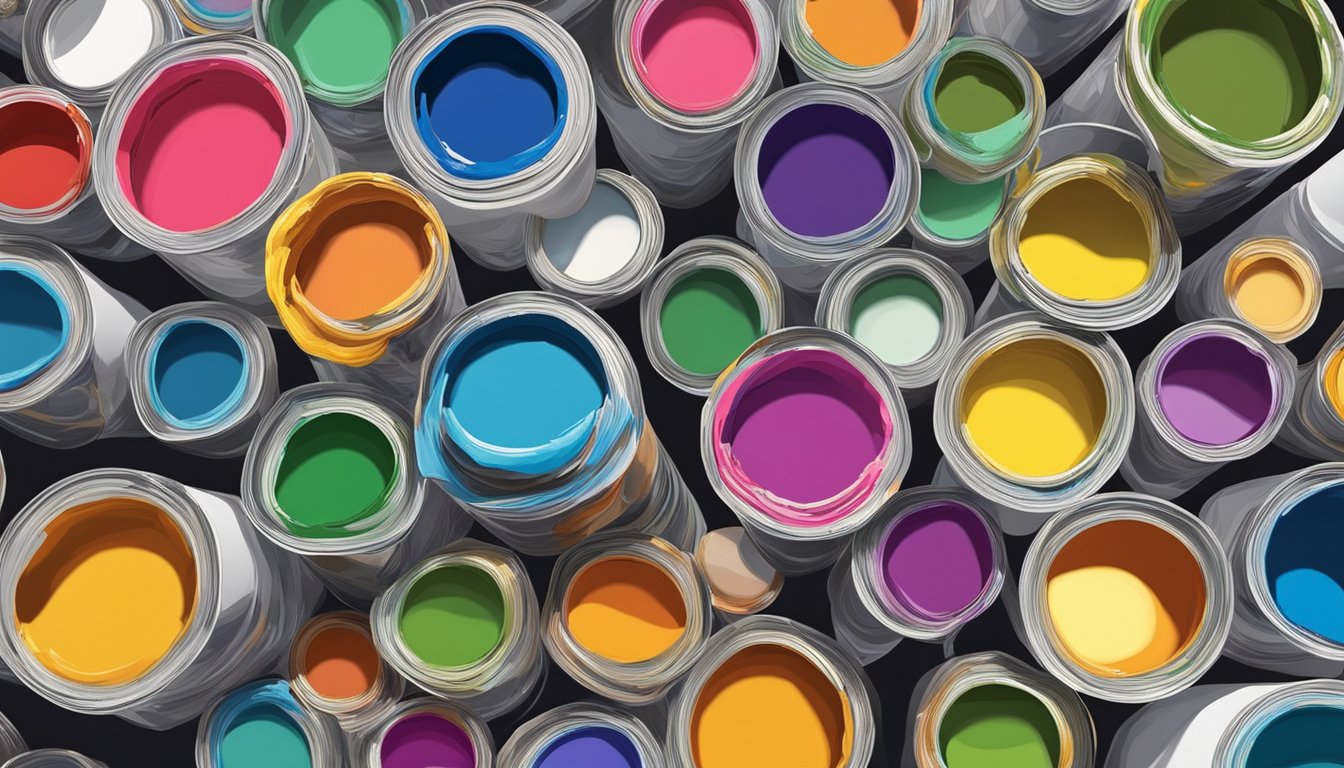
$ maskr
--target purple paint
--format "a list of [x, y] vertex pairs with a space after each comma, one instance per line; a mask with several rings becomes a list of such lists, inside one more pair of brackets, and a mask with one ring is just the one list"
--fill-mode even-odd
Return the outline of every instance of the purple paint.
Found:
[[1251, 436], [1266, 424], [1277, 401], [1270, 362], [1258, 351], [1231, 337], [1210, 333], [1191, 336], [1167, 352], [1160, 362], [1156, 380], [1158, 403], [1163, 414], [1172, 427], [1188, 440], [1202, 445], [1219, 446], [1232, 444]]
[[994, 568], [994, 554], [990, 531], [983, 520], [975, 511], [955, 502], [941, 501], [908, 512], [898, 518], [885, 535], [880, 546], [880, 564], [883, 580], [891, 595], [902, 608], [917, 618], [928, 621], [944, 620], [965, 610], [981, 597], [989, 585]]
[[627, 735], [615, 729], [602, 726], [585, 726], [560, 734], [548, 744], [533, 763], [531, 768], [642, 768], [643, 764], [638, 748]]
[[466, 731], [457, 724], [436, 714], [422, 712], [403, 717], [392, 725], [383, 736], [380, 752], [382, 768], [474, 768], [477, 764], [475, 747]]
[[758, 156], [758, 176], [765, 204], [779, 224], [800, 237], [828, 237], [847, 233], [869, 224], [882, 210], [890, 196], [895, 176], [895, 155], [892, 139], [882, 125], [870, 117], [848, 107], [831, 104], [806, 104], [785, 113], [766, 131]]

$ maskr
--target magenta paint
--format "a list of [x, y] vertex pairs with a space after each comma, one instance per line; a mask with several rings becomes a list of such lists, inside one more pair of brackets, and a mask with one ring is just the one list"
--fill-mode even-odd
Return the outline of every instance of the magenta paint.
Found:
[[1163, 416], [1176, 431], [1191, 442], [1208, 446], [1222, 446], [1236, 443], [1256, 433], [1268, 422], [1277, 404], [1279, 395], [1275, 386], [1271, 361], [1261, 352], [1230, 336], [1216, 333], [1200, 333], [1182, 341], [1163, 354], [1156, 376], [1157, 400]]
[[[888, 406], [870, 381], [845, 357], [829, 350], [806, 348], [785, 350], [750, 364], [723, 390], [713, 415], [716, 464], [720, 477], [731, 490], [781, 522], [807, 526], [826, 525], [849, 514], [873, 492], [886, 459], [892, 453], [893, 425]], [[807, 509], [800, 518], [799, 506]]]
[[898, 605], [916, 618], [928, 621], [945, 620], [965, 611], [980, 599], [990, 586], [994, 570], [994, 547], [990, 529], [982, 517], [972, 509], [952, 501], [939, 501], [907, 511], [897, 517], [881, 540], [879, 563], [883, 582]]
[[383, 735], [380, 750], [382, 768], [475, 768], [477, 764], [475, 747], [469, 735], [462, 727], [448, 719], [430, 712], [421, 712], [408, 715], [396, 721]]

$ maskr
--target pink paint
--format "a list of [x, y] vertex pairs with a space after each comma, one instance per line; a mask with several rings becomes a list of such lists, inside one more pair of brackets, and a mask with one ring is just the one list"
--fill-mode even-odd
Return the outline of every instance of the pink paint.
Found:
[[633, 23], [631, 44], [636, 71], [641, 81], [654, 97], [672, 109], [693, 114], [714, 111], [729, 103], [745, 89], [752, 79], [758, 60], [758, 35], [748, 9], [738, 0], [649, 0], [637, 12]]
[[117, 146], [117, 172], [122, 192], [133, 206], [154, 225], [174, 232], [190, 232], [212, 228], [236, 217], [254, 203], [270, 185], [291, 134], [291, 117], [274, 83], [256, 67], [234, 58], [205, 58], [165, 67], [141, 92], [130, 110]]

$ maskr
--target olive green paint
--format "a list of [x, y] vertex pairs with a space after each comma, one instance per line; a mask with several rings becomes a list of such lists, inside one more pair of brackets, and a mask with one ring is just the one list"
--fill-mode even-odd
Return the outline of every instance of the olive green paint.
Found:
[[940, 750], [947, 768], [1057, 768], [1060, 751], [1060, 735], [1054, 718], [1041, 700], [1027, 691], [1010, 685], [991, 684], [974, 687], [963, 693], [949, 706], [940, 723], [938, 738]]
[[428, 665], [449, 668], [461, 667], [477, 662], [493, 651], [501, 642], [506, 622], [505, 601], [499, 586], [491, 575], [480, 568], [463, 564], [452, 564], [435, 568], [420, 576], [411, 586], [402, 602], [398, 619], [399, 632], [408, 649]]
[[[963, 133], [979, 133], [1000, 127], [1022, 112], [1025, 106], [1025, 96], [1019, 83], [1003, 63], [979, 52], [966, 51], [952, 54], [944, 63], [935, 85], [934, 108], [940, 121], [951, 130]], [[1015, 123], [1010, 127], [1016, 135], [1023, 129]], [[1014, 136], [1005, 138], [1005, 144], [1015, 140]]]

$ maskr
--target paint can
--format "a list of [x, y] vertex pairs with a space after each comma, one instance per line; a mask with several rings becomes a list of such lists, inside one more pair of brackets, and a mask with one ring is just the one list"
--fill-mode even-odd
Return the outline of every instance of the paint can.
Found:
[[1236, 593], [1236, 615], [1224, 654], [1242, 663], [1299, 676], [1338, 677], [1344, 670], [1344, 633], [1338, 628], [1338, 586], [1344, 579], [1336, 552], [1339, 539], [1338, 504], [1344, 489], [1344, 464], [1324, 463], [1286, 474], [1252, 480], [1230, 486], [1211, 497], [1199, 514], [1214, 531], [1231, 561]]
[[690, 550], [706, 528], [698, 506], [646, 418], [637, 372], [626, 346], [606, 322], [574, 300], [547, 293], [519, 292], [494, 297], [469, 307], [446, 325], [426, 357], [417, 404], [416, 454], [422, 474], [435, 480], [478, 521], [512, 548], [531, 555], [557, 554], [599, 530], [632, 529], [663, 538], [682, 550]]
[[427, 765], [440, 765], [446, 768], [493, 768], [495, 761], [494, 743], [488, 725], [473, 712], [451, 701], [435, 697], [421, 696], [402, 701], [376, 725], [361, 735], [352, 751], [356, 765], [372, 768], [422, 768]]
[[[0, 51], [16, 58], [21, 58], [22, 52], [22, 35], [23, 21], [25, 14], [25, 0], [0, 0]], [[11, 83], [0, 74], [0, 81], [7, 85]]]
[[911, 461], [910, 425], [903, 397], [883, 362], [848, 335], [820, 328], [785, 328], [756, 341], [717, 379], [702, 412], [701, 454], [710, 483], [774, 566], [786, 574], [805, 574], [826, 568], [839, 558], [851, 535], [865, 525], [899, 487]]
[[887, 655], [903, 638], [946, 643], [966, 624], [995, 603], [1009, 573], [1003, 536], [979, 501], [969, 492], [953, 486], [930, 486], [902, 491], [885, 504], [880, 512], [855, 535], [850, 548], [832, 569], [828, 582], [832, 621], [839, 644], [865, 666]]
[[28, 750], [26, 743], [17, 729], [6, 716], [0, 713], [0, 764]]
[[715, 633], [676, 694], [669, 711], [666, 750], [670, 763], [708, 768], [728, 768], [747, 765], [833, 766], [837, 768], [859, 768], [869, 765], [876, 739], [876, 694], [862, 668], [840, 650], [831, 639], [806, 626], [776, 615], [749, 616]]
[[936, 256], [961, 274], [966, 274], [989, 258], [989, 236], [991, 227], [1000, 214], [1014, 180], [1012, 173], [998, 179], [970, 184], [964, 184], [948, 178], [933, 168], [922, 168], [919, 199], [907, 226], [913, 248]]
[[903, 228], [913, 212], [920, 190], [919, 166], [911, 143], [892, 110], [872, 95], [850, 87], [811, 82], [787, 88], [767, 99], [743, 125], [734, 160], [735, 181], [741, 208], [738, 226], [788, 287], [814, 296], [830, 272], [845, 260], [885, 245]]
[[[276, 311], [267, 297], [262, 252], [272, 222], [290, 202], [336, 171], [331, 146], [309, 113], [295, 68], [275, 48], [238, 35], [212, 35], [190, 38], [158, 48], [138, 62], [125, 77], [108, 104], [94, 148], [93, 173], [98, 194], [114, 224], [136, 242], [154, 252], [210, 298], [238, 305], [274, 324]], [[203, 183], [203, 179], [228, 180], [228, 184]]]
[[176, 14], [166, 0], [27, 0], [23, 37], [23, 62], [27, 81], [35, 85], [50, 87], [66, 95], [97, 122], [114, 89], [141, 59], [156, 49], [183, 38], [185, 34]]
[[540, 12], [509, 0], [478, 0], [453, 7], [412, 31], [393, 54], [385, 100], [387, 132], [410, 180], [433, 200], [457, 246], [485, 267], [502, 270], [523, 266], [528, 213], [554, 219], [576, 213], [588, 198], [594, 179], [596, 115], [591, 78], [578, 45], [564, 29]]
[[215, 701], [202, 716], [197, 730], [196, 747], [196, 765], [200, 768], [241, 768], [263, 764], [280, 768], [337, 768], [348, 765], [344, 737], [337, 722], [327, 715], [305, 708], [294, 697], [285, 680], [263, 679], [242, 686]]
[[1318, 460], [1332, 461], [1344, 459], [1344, 380], [1340, 373], [1344, 366], [1344, 325], [1340, 326], [1322, 346], [1316, 357], [1298, 368], [1292, 404], [1287, 418], [1273, 441], [1279, 446], [1298, 455]]
[[411, 401], [417, 388], [421, 363], [437, 330], [465, 306], [446, 230], [435, 208], [423, 194], [401, 180], [384, 174], [358, 172], [338, 175], [320, 182], [283, 211], [270, 229], [266, 244], [266, 288], [278, 318], [298, 346], [308, 353], [321, 380], [361, 383]]
[[416, 469], [409, 414], [405, 406], [383, 393], [362, 385], [322, 382], [287, 390], [261, 420], [244, 462], [241, 487], [244, 509], [255, 528], [278, 547], [302, 556], [337, 597], [353, 607], [366, 608], [379, 593], [431, 552], [466, 535], [471, 520], [440, 489], [427, 482]]
[[564, 552], [556, 562], [543, 610], [543, 641], [551, 657], [561, 669], [586, 688], [609, 699], [631, 706], [657, 703], [698, 659], [713, 628], [710, 595], [692, 556], [661, 539], [637, 533], [601, 533]]
[[961, 28], [966, 33], [997, 38], [1026, 58], [1043, 77], [1053, 74], [1109, 29], [1110, 25], [1124, 13], [1128, 6], [1127, 0], [985, 0], [967, 4]]
[[1225, 318], [1245, 323], [1272, 341], [1283, 344], [1301, 335], [1315, 322], [1321, 303], [1323, 288], [1320, 268], [1314, 256], [1289, 237], [1259, 236], [1239, 241], [1230, 236], [1183, 270], [1175, 301], [1178, 317], [1187, 322], [1203, 319]]
[[404, 680], [380, 657], [374, 644], [368, 616], [354, 611], [337, 611], [316, 615], [299, 631], [289, 651], [288, 676], [290, 693], [303, 707], [334, 717], [344, 732], [352, 734], [362, 732], [385, 720], [398, 705], [404, 689]]
[[273, 341], [267, 328], [253, 315], [231, 305], [218, 302], [190, 302], [171, 306], [145, 317], [132, 330], [126, 344], [126, 370], [132, 401], [141, 424], [152, 437], [189, 453], [214, 458], [242, 456], [264, 414], [273, 406], [278, 393], [278, 373]]
[[144, 434], [133, 410], [123, 355], [132, 326], [149, 312], [133, 299], [105, 285], [64, 250], [45, 241], [26, 236], [0, 235], [0, 305], [17, 314], [13, 320], [0, 320], [6, 342], [0, 351], [4, 372], [0, 379], [0, 426], [47, 447], [76, 448], [101, 437], [127, 436]]
[[192, 35], [209, 35], [223, 33], [238, 33], [252, 35], [254, 27], [253, 16], [253, 0], [169, 0], [183, 27]]
[[1190, 686], [1212, 666], [1223, 650], [1233, 615], [1233, 580], [1226, 556], [1210, 528], [1185, 510], [1157, 498], [1129, 492], [1102, 494], [1051, 517], [1036, 535], [1024, 559], [1017, 588], [1018, 603], [1008, 602], [1015, 629], [1038, 663], [1066, 685], [1082, 693], [1108, 701], [1136, 703], [1158, 700]]
[[929, 61], [948, 40], [955, 26], [956, 0], [903, 0], [893, 3], [863, 2], [852, 0], [828, 0], [818, 3], [805, 0], [778, 0], [778, 16], [781, 41], [793, 62], [800, 81], [816, 81], [851, 86], [872, 93], [894, 109], [898, 109], [917, 70]]
[[[741, 126], [769, 94], [780, 88], [781, 80], [777, 69], [778, 45], [774, 15], [763, 0], [618, 0], [613, 7], [612, 33], [606, 40], [594, 41], [594, 83], [601, 110], [608, 122], [618, 154], [634, 176], [647, 185], [662, 204], [674, 208], [692, 208], [710, 201], [729, 184], [733, 171], [731, 159]], [[715, 18], [715, 24], [704, 24], [706, 18]]]
[[158, 475], [126, 469], [97, 469], [74, 475], [49, 487], [21, 510], [0, 539], [0, 609], [7, 618], [0, 626], [0, 657], [27, 687], [61, 707], [85, 714], [114, 714], [142, 727], [165, 730], [195, 718], [216, 695], [283, 665], [292, 637], [321, 598], [321, 586], [300, 560], [264, 543], [246, 522], [238, 497], [187, 487]]
[[54, 748], [47, 748], [24, 752], [3, 763], [4, 768], [107, 768], [106, 764], [70, 750]]
[[693, 395], [707, 396], [720, 373], [760, 338], [785, 326], [785, 301], [778, 277], [752, 249], [729, 237], [709, 236], [686, 241], [658, 262], [640, 298], [641, 333], [645, 351], [654, 369], [673, 385]]
[[849, 260], [830, 275], [822, 289], [816, 316], [816, 325], [850, 335], [876, 355], [885, 364], [909, 405], [925, 403], [931, 396], [935, 386], [968, 331], [973, 308], [971, 295], [963, 279], [947, 264], [918, 250], [886, 248]]
[[[1134, 422], [1134, 391], [1129, 366], [1120, 348], [1109, 335], [1065, 326], [1035, 313], [1019, 313], [999, 318], [972, 332], [958, 348], [935, 392], [933, 422], [936, 439], [945, 457], [934, 482], [959, 484], [991, 502], [998, 524], [1007, 533], [1020, 536], [1035, 531], [1049, 515], [1095, 494], [1119, 468], [1129, 444]], [[1020, 438], [1026, 433], [1034, 436], [1029, 442]]]
[[1180, 232], [1191, 233], [1219, 220], [1262, 190], [1278, 175], [1324, 142], [1344, 107], [1344, 41], [1327, 4], [1318, 0], [1243, 0], [1230, 4], [1217, 0], [1158, 0], [1130, 6], [1122, 31], [1050, 109], [1047, 123], [1092, 122], [1114, 125], [1141, 135], [1160, 156], [1162, 188]]
[[694, 552], [695, 559], [709, 591], [713, 608], [721, 625], [731, 623], [764, 610], [771, 605], [783, 589], [784, 577], [766, 558], [743, 528], [735, 526], [708, 531], [700, 540]]
[[530, 700], [542, 681], [546, 667], [541, 640], [538, 601], [522, 562], [513, 551], [465, 538], [418, 563], [375, 600], [370, 615], [374, 641], [382, 658], [408, 680], [430, 693], [470, 708], [487, 720], [516, 709]]
[[1135, 382], [1137, 412], [1135, 433], [1120, 472], [1130, 489], [1168, 499], [1180, 496], [1223, 465], [1256, 454], [1274, 439], [1291, 409], [1297, 369], [1296, 360], [1287, 349], [1270, 341], [1253, 329], [1237, 321], [1207, 320], [1186, 324], [1165, 337], [1138, 366]]
[[925, 675], [916, 687], [907, 718], [908, 747], [903, 753], [903, 768], [973, 768], [985, 765], [1045, 766], [1060, 768], [1089, 768], [1095, 765], [1096, 741], [1094, 722], [1079, 694], [1053, 678], [1004, 653], [991, 651], [951, 658]]
[[604, 703], [569, 703], [547, 711], [519, 726], [500, 750], [499, 759], [501, 764], [521, 768], [564, 768], [568, 766], [584, 765], [605, 768], [663, 768], [666, 764], [662, 744], [645, 723], [629, 712]]
[[118, 261], [141, 258], [148, 253], [114, 227], [97, 196], [91, 174], [94, 141], [92, 122], [78, 105], [59, 92], [37, 86], [13, 86], [0, 88], [0, 232], [38, 236], [89, 257]]
[[598, 169], [593, 189], [585, 205], [570, 216], [552, 219], [531, 215], [527, 229], [526, 265], [533, 278], [544, 290], [571, 298], [593, 309], [606, 308], [623, 302], [640, 292], [648, 281], [662, 251], [665, 226], [662, 210], [652, 192], [637, 179], [612, 169]]

